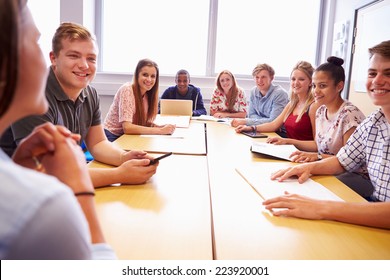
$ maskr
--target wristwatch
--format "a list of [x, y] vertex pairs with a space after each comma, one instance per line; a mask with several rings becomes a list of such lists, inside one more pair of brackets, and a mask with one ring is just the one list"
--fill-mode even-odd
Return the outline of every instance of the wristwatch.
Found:
[[322, 154], [320, 153], [317, 154], [317, 159], [320, 160], [324, 159], [323, 158]]

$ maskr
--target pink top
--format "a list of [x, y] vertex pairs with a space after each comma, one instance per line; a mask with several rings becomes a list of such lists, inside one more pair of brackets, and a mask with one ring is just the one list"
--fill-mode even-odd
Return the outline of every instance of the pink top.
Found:
[[[104, 122], [104, 128], [108, 130], [115, 135], [120, 135], [124, 134], [122, 124], [125, 120], [132, 123], [136, 111], [136, 107], [134, 95], [132, 88], [132, 84], [129, 82], [121, 86], [118, 90], [111, 105]], [[143, 105], [147, 108], [148, 104]], [[146, 98], [143, 100], [147, 102]]]
[[[220, 92], [217, 87], [212, 94], [210, 105], [210, 112], [211, 110], [220, 111], [227, 111], [228, 107], [226, 95], [222, 92]], [[237, 112], [247, 112], [247, 104], [246, 100], [245, 91], [239, 87], [239, 91], [234, 105], [233, 110]]]
[[325, 105], [320, 106], [316, 113], [316, 141], [319, 153], [330, 154], [335, 155], [340, 149], [343, 145], [343, 137], [346, 132], [353, 127], [357, 127], [365, 118], [364, 114], [354, 105], [348, 101], [344, 101], [334, 119], [327, 119], [327, 109]]
[[286, 130], [288, 138], [290, 138], [300, 140], [314, 140], [313, 133], [313, 131], [310, 118], [308, 112], [305, 112], [302, 116], [299, 122], [295, 122], [299, 115], [293, 115], [293, 113], [290, 114], [286, 119], [284, 123], [284, 126]]

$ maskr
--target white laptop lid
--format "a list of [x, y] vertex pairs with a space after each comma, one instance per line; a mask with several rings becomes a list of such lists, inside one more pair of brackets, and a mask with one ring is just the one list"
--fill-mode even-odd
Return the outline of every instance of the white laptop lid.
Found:
[[161, 99], [160, 102], [160, 113], [163, 115], [173, 115], [188, 116], [192, 116], [192, 105], [193, 101], [191, 100], [168, 99], [167, 99]]

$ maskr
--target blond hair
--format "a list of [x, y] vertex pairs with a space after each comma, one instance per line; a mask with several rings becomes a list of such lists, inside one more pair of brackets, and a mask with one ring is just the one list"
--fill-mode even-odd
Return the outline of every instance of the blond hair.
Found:
[[275, 72], [273, 68], [269, 65], [265, 63], [261, 64], [257, 64], [255, 68], [254, 68], [252, 72], [252, 76], [255, 77], [260, 71], [264, 70], [268, 71], [269, 74], [272, 80], [274, 78]]
[[[299, 61], [294, 67], [290, 74], [292, 74], [295, 70], [299, 70], [306, 74], [306, 75], [309, 79], [311, 83], [314, 70], [313, 66], [308, 62], [304, 61]], [[312, 103], [314, 102], [314, 97], [312, 91], [312, 86], [310, 85], [308, 89], [308, 96], [303, 107], [296, 120], [296, 122], [299, 122]], [[295, 94], [291, 94], [291, 99], [290, 101], [291, 105], [284, 118], [284, 122], [286, 120], [289, 115], [293, 112], [297, 105], [299, 101], [298, 96]], [[293, 89], [290, 89], [290, 94], [292, 90]]]
[[81, 25], [76, 23], [70, 22], [65, 22], [60, 24], [55, 33], [52, 39], [52, 50], [55, 55], [58, 56], [60, 52], [63, 47], [62, 42], [63, 39], [69, 39], [70, 41], [77, 40], [85, 41], [89, 40], [96, 43], [96, 37], [88, 29]]

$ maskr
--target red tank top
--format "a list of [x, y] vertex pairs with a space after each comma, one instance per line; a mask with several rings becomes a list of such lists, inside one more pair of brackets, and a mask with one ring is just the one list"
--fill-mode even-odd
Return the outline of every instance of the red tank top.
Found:
[[284, 125], [287, 133], [288, 138], [290, 138], [300, 140], [314, 140], [313, 136], [313, 132], [311, 123], [310, 118], [307, 112], [302, 115], [302, 117], [299, 122], [296, 122], [298, 115], [293, 115], [292, 113], [289, 115], [285, 121]]

